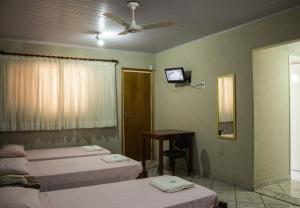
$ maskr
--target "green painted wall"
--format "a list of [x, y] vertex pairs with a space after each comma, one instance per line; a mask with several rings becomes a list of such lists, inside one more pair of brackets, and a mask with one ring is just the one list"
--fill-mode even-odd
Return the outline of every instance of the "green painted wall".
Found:
[[[174, 128], [192, 130], [196, 132], [194, 147], [194, 154], [195, 158], [194, 165], [198, 171], [208, 173], [211, 177], [244, 187], [249, 189], [253, 186], [254, 174], [254, 131], [252, 65], [252, 50], [256, 48], [292, 40], [300, 38], [300, 29], [299, 25], [300, 13], [300, 7], [293, 10], [242, 26], [229, 31], [218, 34], [194, 41], [156, 54], [155, 89], [155, 127], [159, 129], [164, 128]], [[217, 138], [216, 133], [217, 102], [216, 93], [216, 76], [231, 73], [236, 73], [237, 140], [226, 140]], [[196, 84], [203, 81], [207, 82], [207, 89], [197, 90], [187, 87], [180, 89], [165, 83], [163, 68], [181, 66], [188, 70], [192, 70], [192, 82]]]

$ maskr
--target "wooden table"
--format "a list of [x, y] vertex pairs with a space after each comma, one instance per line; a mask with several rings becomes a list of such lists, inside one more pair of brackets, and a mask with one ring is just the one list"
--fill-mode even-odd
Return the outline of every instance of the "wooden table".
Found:
[[163, 175], [163, 142], [164, 140], [168, 140], [170, 145], [170, 148], [172, 148], [173, 140], [174, 139], [179, 135], [186, 135], [186, 139], [189, 139], [188, 154], [189, 172], [190, 174], [193, 170], [193, 166], [192, 155], [193, 155], [192, 150], [192, 138], [195, 133], [195, 132], [180, 130], [171, 129], [168, 129], [164, 130], [155, 130], [148, 132], [142, 132], [142, 149], [143, 147], [142, 156], [142, 162], [144, 174], [145, 177], [147, 174], [145, 163], [145, 157], [146, 157], [145, 153], [145, 149], [146, 139], [151, 139], [158, 140], [159, 142], [159, 175]]

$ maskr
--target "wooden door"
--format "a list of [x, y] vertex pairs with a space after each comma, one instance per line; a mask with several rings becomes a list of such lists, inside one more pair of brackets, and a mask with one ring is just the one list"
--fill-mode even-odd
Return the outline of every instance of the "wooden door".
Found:
[[[122, 69], [122, 100], [123, 106], [122, 110], [123, 124], [123, 153], [127, 156], [136, 160], [142, 160], [142, 144], [141, 131], [150, 131], [152, 128], [152, 98], [153, 96], [152, 71], [147, 70], [127, 69]], [[151, 146], [150, 141], [147, 141], [146, 146], [146, 159], [150, 159], [151, 155]]]

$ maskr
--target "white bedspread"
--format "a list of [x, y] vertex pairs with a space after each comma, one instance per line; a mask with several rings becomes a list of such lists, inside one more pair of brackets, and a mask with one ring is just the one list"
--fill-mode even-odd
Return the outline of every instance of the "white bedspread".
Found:
[[41, 202], [43, 208], [100, 208], [167, 208], [214, 208], [217, 204], [217, 197], [216, 193], [208, 189], [198, 185], [193, 188], [173, 193], [169, 193], [163, 192], [150, 185], [150, 178], [145, 179], [141, 179], [108, 184], [71, 189], [41, 193]]
[[41, 185], [41, 191], [47, 191], [64, 189], [78, 187], [101, 184], [136, 179], [142, 171], [142, 167], [141, 163], [134, 160], [132, 160], [120, 163], [107, 163], [101, 160], [100, 156], [91, 156], [89, 157], [82, 157], [62, 159], [30, 162], [28, 165], [28, 169], [31, 175], [35, 176], [37, 180]]
[[67, 147], [63, 148], [56, 148], [44, 149], [40, 149], [26, 150], [26, 156], [29, 161], [39, 161], [43, 160], [60, 159], [67, 158], [82, 157], [98, 155], [105, 155], [110, 154], [112, 153], [108, 150], [103, 148], [101, 151], [85, 151], [80, 147]]

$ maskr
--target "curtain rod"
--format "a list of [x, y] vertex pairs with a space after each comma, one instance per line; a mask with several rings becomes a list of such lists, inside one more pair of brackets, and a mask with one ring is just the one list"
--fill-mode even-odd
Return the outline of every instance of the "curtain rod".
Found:
[[118, 64], [119, 62], [118, 60], [110, 59], [104, 59], [86, 58], [76, 57], [58, 56], [44, 55], [36, 54], [18, 53], [2, 51], [0, 51], [0, 55], [9, 55], [20, 56], [35, 57], [52, 58], [63, 59], [76, 60], [93, 61], [110, 62], [112, 62]]

